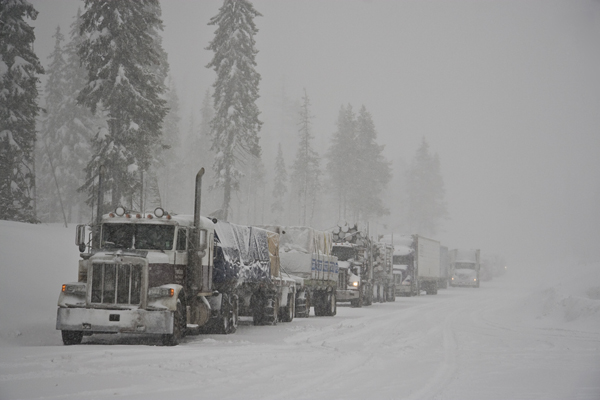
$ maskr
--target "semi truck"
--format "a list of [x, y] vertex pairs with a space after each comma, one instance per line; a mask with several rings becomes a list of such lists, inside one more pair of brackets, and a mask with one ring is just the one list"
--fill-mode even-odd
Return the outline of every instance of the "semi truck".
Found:
[[467, 286], [479, 288], [480, 286], [480, 249], [474, 249], [470, 250], [462, 249], [453, 249], [450, 253], [450, 269], [451, 271], [450, 286]]
[[342, 266], [341, 271], [347, 271], [346, 286], [341, 280], [338, 289], [338, 301], [342, 302], [349, 301], [353, 307], [371, 306], [375, 297], [375, 281], [373, 255], [373, 242], [368, 235], [368, 227], [366, 231], [359, 229], [357, 225], [349, 226], [347, 223], [332, 230], [334, 244], [333, 247], [333, 252], [338, 258], [338, 263]]
[[[417, 234], [412, 235], [393, 235], [393, 242], [394, 249], [393, 258], [393, 272], [396, 276], [396, 282], [400, 281], [400, 284], [395, 286], [396, 295], [401, 296], [418, 296], [423, 289], [428, 295], [433, 295], [437, 294], [438, 288], [438, 281], [440, 277], [440, 242], [427, 238]], [[384, 240], [391, 240], [385, 236]]]
[[282, 271], [293, 277], [302, 278], [303, 286], [298, 290], [295, 299], [296, 303], [295, 316], [301, 318], [310, 316], [310, 307], [313, 307], [315, 316], [335, 316], [337, 312], [337, 303], [336, 291], [338, 283], [339, 273], [338, 260], [332, 253], [332, 236], [330, 232], [320, 231], [309, 227], [299, 226], [279, 226], [269, 225], [262, 228], [278, 233], [280, 238], [279, 254]]
[[77, 281], [64, 284], [59, 296], [56, 324], [65, 345], [79, 344], [84, 336], [100, 333], [142, 334], [160, 337], [164, 345], [176, 345], [187, 332], [204, 331], [228, 334], [236, 331], [239, 313], [252, 314], [255, 324], [275, 324], [278, 320], [280, 306], [287, 307], [287, 296], [282, 295], [295, 291], [295, 281], [280, 276], [278, 261], [278, 234], [254, 227], [240, 226], [200, 216], [202, 168], [196, 176], [194, 215], [169, 214], [159, 207], [152, 213], [132, 211], [120, 206], [108, 214], [102, 214], [103, 175], [101, 168], [98, 181], [97, 216], [92, 226], [78, 225], [76, 229], [76, 243], [80, 252]]

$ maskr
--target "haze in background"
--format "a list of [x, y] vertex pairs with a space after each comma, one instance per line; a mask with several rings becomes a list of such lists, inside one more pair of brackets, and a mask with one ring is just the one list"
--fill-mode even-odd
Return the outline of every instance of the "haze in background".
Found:
[[[554, 259], [586, 262], [600, 259], [600, 79], [600, 1], [291, 1], [252, 1], [263, 17], [257, 18], [257, 70], [262, 76], [259, 105], [264, 123], [262, 131], [263, 161], [268, 170], [273, 167], [278, 142], [290, 144], [283, 149], [288, 169], [294, 159], [296, 133], [281, 117], [282, 97], [299, 102], [305, 87], [311, 100], [316, 147], [323, 156], [332, 136], [340, 105], [350, 103], [357, 109], [364, 104], [373, 116], [379, 138], [398, 178], [404, 165], [410, 162], [424, 136], [440, 158], [450, 219], [446, 221], [438, 237], [446, 246], [476, 248], [505, 255], [509, 262]], [[202, 98], [214, 81], [214, 72], [205, 68], [213, 54], [206, 49], [216, 27], [206, 25], [217, 12], [222, 1], [161, 1], [164, 24], [163, 40], [182, 105], [182, 128], [185, 132], [191, 111], [198, 121]], [[45, 66], [54, 44], [53, 33], [58, 24], [66, 35], [78, 7], [83, 8], [83, 2], [62, 0], [31, 1], [37, 10], [35, 51]], [[399, 207], [388, 203], [393, 215]], [[400, 197], [391, 187], [392, 199]]]

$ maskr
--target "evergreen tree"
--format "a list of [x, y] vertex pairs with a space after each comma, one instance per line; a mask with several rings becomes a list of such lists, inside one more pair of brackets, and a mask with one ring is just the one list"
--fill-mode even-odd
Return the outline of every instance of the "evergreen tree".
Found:
[[229, 210], [232, 191], [238, 190], [240, 179], [244, 175], [238, 164], [249, 166], [249, 159], [261, 157], [258, 133], [262, 124], [258, 117], [260, 113], [256, 104], [260, 76], [255, 69], [255, 57], [257, 53], [254, 37], [258, 31], [254, 23], [254, 18], [260, 15], [248, 0], [225, 0], [216, 17], [211, 18], [209, 25], [217, 25], [215, 36], [207, 49], [214, 51], [214, 57], [206, 67], [214, 69], [217, 75], [213, 93], [215, 115], [211, 122], [212, 142], [212, 150], [216, 153], [213, 168], [216, 180], [215, 185], [224, 189], [224, 193], [222, 210], [226, 220]]
[[184, 165], [183, 158], [179, 156], [182, 152], [182, 142], [180, 126], [180, 112], [179, 99], [174, 81], [169, 76], [168, 83], [168, 91], [166, 94], [166, 105], [169, 111], [165, 117], [163, 125], [163, 140], [165, 147], [157, 156], [158, 161], [156, 174], [158, 181], [158, 185], [162, 190], [157, 191], [160, 197], [160, 192], [165, 193], [162, 197], [161, 206], [169, 209], [173, 195], [173, 190], [178, 184], [182, 177], [180, 175]]
[[0, 219], [36, 223], [37, 221], [35, 210], [35, 178], [34, 155], [36, 139], [36, 118], [39, 109], [36, 103], [38, 93], [36, 85], [39, 81], [38, 74], [43, 74], [44, 70], [33, 50], [33, 43], [35, 39], [34, 29], [24, 21], [25, 17], [35, 20], [38, 13], [30, 3], [25, 0], [0, 1], [0, 210]]
[[[105, 123], [100, 116], [96, 117], [86, 108], [77, 104], [77, 96], [87, 82], [85, 69], [81, 67], [77, 50], [82, 39], [79, 33], [81, 21], [81, 13], [79, 9], [77, 15], [71, 25], [70, 40], [64, 48], [61, 47], [62, 35], [57, 27], [55, 50], [50, 56], [51, 62], [47, 70], [48, 80], [45, 88], [46, 96], [46, 111], [41, 130], [41, 157], [38, 178], [38, 193], [44, 196], [39, 196], [38, 205], [40, 217], [48, 221], [57, 221], [59, 217], [56, 205], [60, 204], [64, 211], [62, 217], [68, 221], [81, 221], [85, 207], [85, 197], [76, 190], [85, 182], [84, 168], [91, 155], [91, 141], [95, 133]], [[77, 216], [73, 215], [76, 210]]]
[[281, 145], [279, 143], [277, 156], [275, 162], [275, 173], [273, 189], [272, 193], [273, 201], [270, 208], [273, 215], [273, 222], [276, 224], [280, 224], [283, 219], [285, 208], [284, 206], [285, 202], [284, 200], [287, 193], [287, 182], [288, 178]]
[[390, 163], [386, 161], [382, 153], [385, 146], [376, 144], [377, 134], [371, 115], [363, 105], [358, 114], [356, 122], [356, 133], [357, 135], [355, 143], [357, 147], [356, 170], [356, 180], [358, 190], [353, 191], [352, 205], [356, 216], [355, 221], [359, 221], [368, 222], [371, 217], [378, 217], [389, 213], [382, 203], [382, 193], [391, 179]]
[[440, 169], [440, 164], [438, 154], [430, 155], [428, 142], [423, 138], [422, 142], [415, 156], [407, 173], [407, 219], [411, 232], [427, 235], [435, 235], [442, 219], [447, 216], [446, 205], [444, 201], [444, 184]]
[[333, 136], [331, 144], [327, 154], [327, 170], [330, 181], [330, 185], [334, 190], [338, 207], [338, 221], [346, 221], [350, 217], [351, 209], [352, 192], [356, 190], [355, 178], [358, 172], [358, 167], [356, 161], [358, 154], [356, 143], [356, 125], [355, 116], [351, 104], [346, 107], [342, 106], [339, 111], [337, 123], [337, 129]]
[[312, 139], [314, 138], [311, 132], [311, 126], [310, 101], [305, 90], [299, 117], [299, 145], [294, 163], [292, 167], [291, 182], [292, 192], [298, 199], [300, 215], [299, 220], [302, 225], [310, 224], [314, 215], [318, 191], [320, 188], [320, 160], [318, 155], [312, 146]]
[[88, 72], [88, 83], [80, 93], [78, 99], [80, 103], [87, 106], [94, 112], [99, 104], [103, 105], [108, 121], [108, 130], [99, 132], [94, 139], [93, 147], [94, 155], [86, 167], [87, 179], [84, 187], [92, 197], [95, 178], [100, 165], [105, 165], [106, 171], [105, 181], [112, 195], [110, 202], [112, 208], [123, 202], [133, 208], [135, 200], [140, 199], [136, 194], [140, 191], [143, 180], [144, 171], [148, 171], [161, 147], [162, 122], [167, 112], [164, 99], [166, 72], [168, 68], [158, 32], [163, 28], [158, 0], [122, 0], [118, 1], [104, 0], [85, 0], [86, 9], [82, 17], [81, 34], [86, 36], [79, 48], [79, 55]]

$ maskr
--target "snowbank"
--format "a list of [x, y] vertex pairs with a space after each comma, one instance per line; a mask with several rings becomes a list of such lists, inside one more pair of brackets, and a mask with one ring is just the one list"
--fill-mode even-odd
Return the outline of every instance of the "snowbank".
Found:
[[62, 283], [77, 281], [77, 269], [79, 253], [74, 241], [75, 235], [75, 226], [67, 228], [60, 224], [36, 225], [5, 221], [0, 221], [0, 305], [0, 347], [8, 344], [21, 345], [56, 345], [61, 343], [60, 333], [55, 329], [57, 302]]
[[539, 288], [530, 292], [518, 307], [529, 314], [534, 322], [542, 327], [550, 328], [567, 325], [570, 329], [597, 330], [600, 319], [600, 263], [592, 263], [590, 264], [577, 264], [566, 268], [562, 265], [551, 266], [526, 272], [524, 276], [527, 280], [539, 282]]

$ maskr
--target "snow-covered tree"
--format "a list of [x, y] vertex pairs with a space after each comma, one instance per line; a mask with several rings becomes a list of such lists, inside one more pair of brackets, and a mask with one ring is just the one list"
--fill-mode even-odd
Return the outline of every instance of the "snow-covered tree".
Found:
[[38, 13], [27, 0], [12, 0], [10, 1], [0, 1], [0, 219], [37, 223], [34, 201], [35, 193], [35, 180], [34, 155], [36, 139], [36, 119], [39, 109], [36, 102], [38, 95], [37, 85], [39, 81], [38, 74], [43, 74], [44, 70], [33, 50], [33, 43], [35, 38], [34, 29], [25, 22], [24, 18], [35, 20]]
[[429, 146], [424, 137], [422, 142], [415, 156], [407, 173], [407, 220], [411, 232], [427, 235], [435, 235], [440, 223], [447, 215], [447, 211], [444, 196], [445, 191], [443, 180], [440, 169], [440, 162], [437, 153], [432, 155], [429, 150]]
[[166, 105], [169, 111], [165, 117], [163, 125], [163, 141], [165, 148], [161, 150], [157, 156], [158, 161], [155, 167], [158, 181], [158, 186], [162, 189], [158, 192], [163, 192], [161, 206], [171, 210], [173, 197], [178, 196], [174, 192], [180, 181], [185, 178], [191, 180], [189, 176], [181, 177], [184, 161], [180, 155], [182, 152], [182, 134], [180, 128], [180, 112], [179, 99], [174, 81], [169, 77], [167, 86], [168, 90], [166, 94]]
[[357, 116], [356, 125], [356, 139], [355, 143], [357, 147], [356, 180], [358, 190], [353, 191], [352, 205], [356, 215], [356, 221], [368, 222], [371, 217], [378, 217], [389, 213], [382, 201], [382, 193], [391, 179], [390, 163], [386, 161], [382, 153], [385, 146], [376, 144], [377, 134], [371, 114], [362, 106]]
[[248, 0], [225, 0], [217, 15], [211, 19], [209, 25], [217, 25], [215, 36], [207, 48], [214, 52], [214, 57], [206, 67], [214, 69], [217, 75], [213, 94], [215, 115], [211, 122], [212, 142], [212, 150], [216, 153], [213, 168], [216, 180], [215, 185], [224, 189], [222, 211], [226, 220], [230, 206], [232, 191], [238, 190], [243, 168], [249, 166], [251, 159], [260, 157], [261, 152], [258, 134], [262, 123], [259, 119], [259, 110], [256, 104], [260, 76], [255, 69], [255, 57], [257, 53], [254, 37], [258, 31], [253, 19], [260, 15]]
[[338, 221], [346, 222], [351, 216], [351, 205], [352, 193], [357, 190], [355, 178], [358, 172], [357, 164], [355, 161], [358, 157], [356, 145], [356, 128], [355, 115], [349, 103], [346, 107], [342, 106], [339, 111], [337, 123], [337, 129], [333, 136], [327, 155], [327, 170], [331, 186], [335, 195], [338, 206]]
[[277, 156], [275, 162], [275, 170], [274, 168], [275, 175], [273, 183], [273, 188], [272, 195], [273, 201], [270, 208], [273, 215], [273, 223], [278, 224], [282, 222], [285, 211], [285, 197], [287, 193], [287, 184], [288, 178], [281, 145], [279, 143]]
[[[81, 66], [77, 50], [82, 39], [80, 35], [81, 13], [79, 9], [77, 15], [71, 25], [70, 40], [63, 49], [61, 42], [63, 37], [58, 27], [55, 36], [56, 40], [54, 52], [49, 56], [50, 64], [46, 71], [48, 78], [45, 89], [45, 111], [41, 129], [38, 150], [41, 155], [38, 165], [38, 214], [42, 220], [55, 221], [60, 219], [81, 221], [85, 208], [85, 195], [77, 191], [85, 179], [84, 169], [91, 156], [91, 141], [94, 135], [105, 123], [100, 114], [95, 117], [87, 108], [77, 104], [77, 96], [87, 82], [87, 71]], [[62, 210], [64, 214], [59, 216]]]
[[320, 187], [320, 177], [321, 173], [319, 156], [312, 146], [312, 141], [313, 137], [311, 130], [310, 100], [305, 90], [302, 104], [299, 116], [299, 145], [294, 163], [292, 167], [291, 180], [291, 194], [297, 198], [300, 212], [299, 219], [300, 224], [305, 225], [311, 223], [317, 203], [317, 198]]
[[81, 34], [86, 35], [79, 48], [79, 55], [88, 72], [88, 83], [80, 93], [78, 101], [95, 112], [99, 104], [106, 111], [109, 129], [98, 133], [94, 139], [93, 156], [86, 168], [87, 180], [84, 187], [92, 197], [95, 178], [101, 165], [105, 166], [105, 182], [111, 193], [110, 205], [114, 207], [123, 202], [133, 208], [140, 192], [144, 171], [148, 171], [161, 147], [162, 124], [167, 111], [164, 98], [166, 73], [168, 67], [165, 54], [160, 41], [159, 31], [163, 28], [158, 0], [85, 0], [85, 11], [82, 17]]

